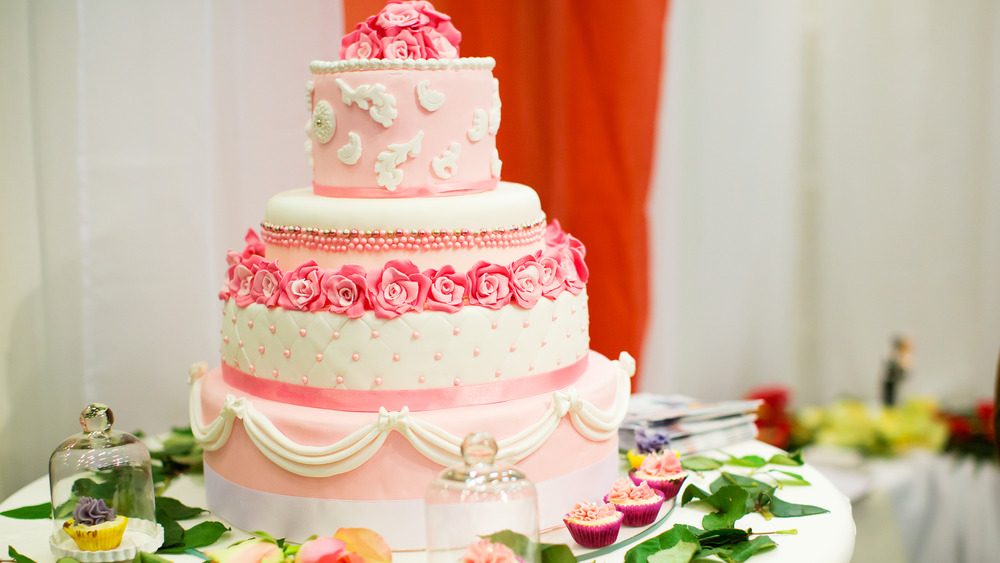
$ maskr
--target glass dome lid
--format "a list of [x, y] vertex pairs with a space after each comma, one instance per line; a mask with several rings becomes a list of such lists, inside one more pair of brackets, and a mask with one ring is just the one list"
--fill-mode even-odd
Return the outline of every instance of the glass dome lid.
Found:
[[155, 497], [149, 452], [145, 445], [134, 435], [112, 429], [114, 413], [104, 404], [91, 404], [82, 411], [79, 419], [84, 432], [65, 439], [50, 456], [49, 473], [53, 526], [50, 546], [57, 557], [71, 557], [84, 562], [129, 560], [139, 551], [155, 551], [163, 542], [163, 530], [155, 523]]

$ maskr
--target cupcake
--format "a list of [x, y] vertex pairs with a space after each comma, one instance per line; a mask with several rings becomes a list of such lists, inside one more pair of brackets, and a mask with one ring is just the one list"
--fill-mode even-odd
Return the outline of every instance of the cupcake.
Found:
[[630, 473], [632, 479], [636, 484], [647, 483], [651, 488], [663, 491], [666, 500], [674, 498], [678, 493], [687, 473], [681, 466], [678, 453], [669, 450], [661, 454], [653, 453], [647, 455], [639, 467]]
[[103, 499], [96, 499], [89, 497], [80, 497], [73, 511], [73, 518], [63, 523], [63, 528], [81, 550], [86, 551], [103, 551], [115, 549], [120, 546], [127, 524], [127, 518], [116, 514], [115, 508], [108, 508]]
[[604, 497], [605, 502], [613, 504], [617, 510], [623, 514], [623, 525], [628, 526], [645, 526], [651, 524], [656, 518], [665, 499], [663, 491], [651, 488], [647, 482], [636, 484], [629, 478], [622, 477], [614, 483], [610, 493]]
[[613, 504], [607, 503], [602, 505], [586, 502], [582, 502], [575, 505], [573, 509], [565, 516], [563, 520], [573, 539], [582, 546], [588, 548], [600, 548], [614, 543], [617, 539], [624, 516]]

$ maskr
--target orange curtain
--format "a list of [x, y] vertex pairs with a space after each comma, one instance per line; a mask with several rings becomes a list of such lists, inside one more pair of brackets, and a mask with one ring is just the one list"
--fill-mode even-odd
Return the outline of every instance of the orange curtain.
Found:
[[[509, 0], [498, 2], [460, 0], [432, 0], [437, 9], [449, 15], [462, 34], [461, 56], [493, 56], [498, 62], [493, 74], [500, 80], [503, 117], [497, 144], [503, 164], [502, 179], [531, 185], [538, 193], [549, 219], [557, 218], [566, 230], [585, 243], [590, 276], [588, 287], [592, 348], [614, 359], [623, 350], [639, 357], [647, 324], [649, 296], [648, 251], [645, 206], [650, 185], [665, 25], [669, 0], [625, 0], [606, 2], [584, 2], [569, 0]], [[382, 0], [345, 0], [345, 20], [349, 27], [382, 9]], [[651, 368], [640, 364], [640, 374]]]

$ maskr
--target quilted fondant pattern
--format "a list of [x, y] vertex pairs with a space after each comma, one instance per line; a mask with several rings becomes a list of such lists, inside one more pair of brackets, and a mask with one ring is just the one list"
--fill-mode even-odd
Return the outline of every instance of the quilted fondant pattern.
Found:
[[498, 310], [468, 306], [455, 313], [428, 311], [406, 314], [393, 319], [379, 319], [370, 312], [356, 319], [329, 312], [313, 313], [267, 308], [259, 303], [240, 308], [231, 300], [225, 302], [221, 354], [224, 362], [248, 374], [297, 385], [354, 390], [424, 389], [484, 383], [529, 376], [565, 367], [586, 356], [589, 348], [587, 296], [563, 292], [554, 300], [543, 299], [530, 310], [511, 305]]

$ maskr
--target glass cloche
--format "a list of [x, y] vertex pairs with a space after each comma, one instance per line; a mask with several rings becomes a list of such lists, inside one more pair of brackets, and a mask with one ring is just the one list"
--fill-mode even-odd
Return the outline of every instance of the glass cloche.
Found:
[[150, 455], [145, 445], [133, 435], [112, 429], [114, 415], [106, 405], [92, 403], [82, 411], [79, 419], [84, 431], [63, 441], [50, 456], [49, 475], [54, 526], [49, 546], [57, 557], [71, 557], [85, 563], [131, 560], [140, 551], [154, 552], [163, 542], [163, 530], [155, 521], [155, 500]]
[[[529, 563], [538, 562], [538, 518], [537, 497], [534, 485], [515, 467], [496, 462], [497, 444], [490, 434], [475, 433], [467, 435], [461, 446], [463, 462], [440, 473], [430, 485], [425, 498], [428, 562], [433, 563], [453, 563], [469, 560], [513, 561], [515, 557]], [[514, 553], [505, 545], [484, 538], [504, 531], [509, 531], [527, 537], [527, 545], [516, 549]]]

